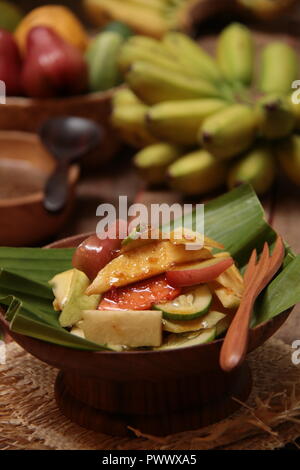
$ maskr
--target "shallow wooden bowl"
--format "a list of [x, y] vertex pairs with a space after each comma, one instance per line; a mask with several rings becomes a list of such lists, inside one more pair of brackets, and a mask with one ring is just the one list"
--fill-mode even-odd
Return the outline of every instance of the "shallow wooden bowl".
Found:
[[84, 165], [87, 167], [98, 167], [113, 157], [120, 148], [120, 143], [115, 132], [110, 124], [111, 103], [111, 99], [114, 93], [113, 89], [106, 92], [91, 93], [84, 95], [71, 97], [51, 99], [35, 99], [19, 97], [8, 97], [5, 105], [0, 105], [0, 130], [15, 130], [31, 132], [36, 132], [46, 118], [69, 115], [82, 117], [92, 119], [101, 125], [104, 130], [104, 135], [100, 146], [84, 159]]
[[[42, 191], [37, 192], [25, 196], [6, 199], [0, 199], [0, 246], [27, 246], [36, 244], [45, 241], [58, 232], [66, 222], [74, 201], [75, 189], [79, 176], [79, 166], [73, 165], [69, 171], [69, 195], [67, 204], [64, 210], [58, 214], [50, 214], [43, 208], [43, 201], [44, 195]], [[54, 167], [55, 163], [52, 156], [48, 153], [42, 145], [37, 135], [29, 133], [12, 131], [0, 131], [0, 159], [13, 159], [16, 166], [18, 161], [27, 161], [47, 175], [51, 173]], [[24, 172], [24, 178], [29, 178], [28, 174]]]
[[[113, 435], [125, 435], [129, 433], [129, 426], [154, 435], [165, 435], [186, 430], [198, 428], [217, 421], [231, 414], [239, 405], [232, 397], [245, 401], [251, 390], [251, 374], [247, 363], [233, 373], [227, 374], [219, 369], [219, 356], [222, 339], [210, 343], [193, 347], [165, 351], [99, 352], [86, 352], [65, 348], [11, 332], [13, 339], [32, 355], [60, 370], [55, 385], [55, 394], [57, 403], [62, 413], [75, 422], [87, 428]], [[249, 352], [261, 345], [278, 330], [290, 314], [290, 310], [251, 330], [249, 348]], [[48, 246], [48, 248], [76, 247], [88, 234], [84, 234], [59, 241]], [[0, 312], [0, 319], [8, 333], [10, 327]]]

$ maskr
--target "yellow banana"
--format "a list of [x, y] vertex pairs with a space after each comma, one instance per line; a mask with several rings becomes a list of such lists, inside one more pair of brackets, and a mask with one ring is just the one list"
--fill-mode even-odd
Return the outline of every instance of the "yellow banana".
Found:
[[173, 163], [168, 169], [167, 174], [170, 187], [190, 195], [203, 194], [219, 187], [225, 182], [226, 176], [226, 168], [223, 162], [218, 161], [215, 157], [205, 150], [198, 150], [182, 157]]
[[177, 62], [171, 58], [166, 55], [159, 53], [153, 51], [148, 48], [132, 45], [129, 40], [122, 48], [119, 55], [119, 60], [118, 60], [120, 68], [124, 75], [136, 61], [144, 61], [157, 66], [171, 71], [180, 72], [180, 68]]
[[205, 120], [200, 131], [200, 139], [205, 149], [220, 159], [226, 159], [231, 158], [244, 151], [253, 143], [257, 133], [258, 121], [256, 112], [252, 107], [240, 104], [234, 104], [212, 115]]
[[113, 99], [111, 120], [112, 124], [119, 132], [123, 140], [127, 143], [137, 148], [141, 148], [157, 141], [149, 132], [145, 125], [145, 117], [149, 108], [141, 102], [135, 96], [130, 90], [125, 88], [116, 92]]
[[276, 148], [276, 152], [281, 166], [286, 174], [295, 184], [300, 185], [300, 135], [294, 135], [279, 143]]
[[233, 23], [225, 28], [219, 37], [217, 48], [217, 59], [221, 70], [225, 78], [232, 83], [237, 82], [247, 86], [252, 82], [254, 67], [254, 44], [250, 30], [244, 25], [237, 23]]
[[185, 73], [201, 78], [218, 82], [222, 81], [222, 77], [219, 68], [213, 58], [198, 44], [193, 40], [184, 34], [179, 32], [171, 32], [166, 34], [163, 40], [163, 44], [176, 61], [180, 63]]
[[219, 90], [211, 83], [204, 80], [188, 77], [182, 74], [167, 70], [145, 62], [135, 62], [125, 77], [128, 84], [141, 100], [151, 105], [165, 101], [211, 97], [215, 97], [219, 96]]
[[297, 79], [298, 69], [298, 58], [292, 47], [282, 41], [280, 42], [273, 42], [266, 46], [262, 54], [260, 67], [259, 86], [260, 90], [266, 93], [278, 93], [287, 94], [292, 91], [292, 82]]
[[162, 47], [162, 42], [159, 40], [151, 37], [140, 35], [134, 35], [129, 38], [128, 42], [130, 45], [145, 49], [154, 53], [162, 54], [169, 57], [170, 55], [166, 49]]
[[257, 102], [257, 108], [259, 123], [259, 131], [262, 137], [272, 140], [286, 137], [291, 133], [295, 125], [295, 118], [292, 109], [291, 101], [288, 97], [276, 94], [272, 94], [264, 97]]
[[123, 105], [140, 105], [144, 107], [146, 107], [129, 88], [125, 87], [119, 87], [115, 92], [113, 98], [113, 108], [122, 106]]
[[149, 146], [143, 149], [134, 156], [134, 164], [143, 178], [150, 184], [159, 184], [164, 182], [167, 167], [182, 155], [182, 149], [174, 145], [163, 143], [158, 143]]
[[88, 14], [91, 21], [95, 24], [101, 26], [112, 20], [122, 21], [132, 27], [136, 32], [159, 38], [163, 36], [168, 29], [169, 25], [165, 17], [161, 14], [159, 9], [136, 2], [124, 0], [84, 0], [84, 7]]
[[275, 18], [286, 11], [290, 7], [294, 4], [296, 0], [237, 0], [238, 4], [256, 17], [261, 19], [268, 20]]
[[215, 113], [228, 105], [224, 100], [210, 98], [210, 99], [171, 101], [158, 104], [151, 107], [147, 113], [146, 120], [147, 126], [151, 133], [162, 140], [184, 145], [193, 145], [197, 144], [197, 140], [199, 129], [202, 124], [207, 117]]
[[262, 144], [257, 146], [245, 155], [234, 164], [230, 170], [228, 176], [228, 187], [231, 189], [240, 184], [245, 183], [251, 184], [256, 192], [260, 195], [263, 194], [269, 190], [275, 178], [275, 165], [273, 153], [271, 147], [267, 145]]

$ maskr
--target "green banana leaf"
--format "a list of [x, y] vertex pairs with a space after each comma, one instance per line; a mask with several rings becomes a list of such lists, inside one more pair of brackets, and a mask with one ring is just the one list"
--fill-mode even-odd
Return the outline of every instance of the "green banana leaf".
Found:
[[[70, 268], [74, 249], [61, 249], [49, 250], [38, 248], [0, 248], [0, 303], [7, 307], [6, 317], [10, 324], [10, 330], [63, 346], [85, 350], [97, 350], [110, 349], [104, 345], [100, 346], [73, 335], [59, 325], [57, 312], [52, 307], [53, 294], [47, 282], [56, 274]], [[244, 269], [252, 250], [256, 248], [260, 251], [265, 240], [272, 246], [276, 238], [276, 232], [266, 223], [263, 210], [256, 195], [250, 186], [244, 185], [212, 201], [205, 205], [205, 234], [223, 243], [226, 250], [231, 252], [241, 269]], [[294, 305], [300, 301], [300, 256], [295, 256], [287, 245], [285, 262], [281, 271], [260, 296], [256, 303], [252, 320], [252, 326], [268, 320]], [[181, 220], [175, 222], [175, 226], [180, 226]], [[193, 212], [189, 217], [195, 220]]]
[[33, 248], [14, 248], [0, 247], [0, 269], [4, 269], [10, 272], [18, 274], [26, 278], [35, 280], [42, 283], [47, 284], [48, 280], [52, 278], [57, 273], [69, 269], [74, 249], [56, 249], [48, 250]]

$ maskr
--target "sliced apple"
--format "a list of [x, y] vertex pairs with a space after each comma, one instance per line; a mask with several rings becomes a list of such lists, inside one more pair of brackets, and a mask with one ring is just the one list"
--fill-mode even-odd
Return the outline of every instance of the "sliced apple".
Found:
[[231, 257], [223, 258], [219, 258], [214, 258], [204, 261], [182, 265], [177, 267], [166, 273], [167, 281], [172, 285], [180, 287], [191, 286], [209, 282], [213, 281], [231, 266], [235, 263]]

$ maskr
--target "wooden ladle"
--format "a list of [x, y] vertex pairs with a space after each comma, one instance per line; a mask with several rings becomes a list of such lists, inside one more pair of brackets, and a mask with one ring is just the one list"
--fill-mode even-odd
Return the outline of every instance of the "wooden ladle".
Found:
[[284, 245], [280, 236], [276, 241], [272, 255], [269, 254], [269, 246], [265, 242], [262, 254], [258, 262], [256, 250], [252, 252], [244, 277], [245, 290], [238, 310], [228, 330], [223, 343], [220, 355], [220, 365], [223, 370], [229, 372], [236, 368], [244, 361], [247, 351], [251, 316], [254, 304], [258, 296], [267, 285], [276, 273], [282, 264], [285, 252]]

